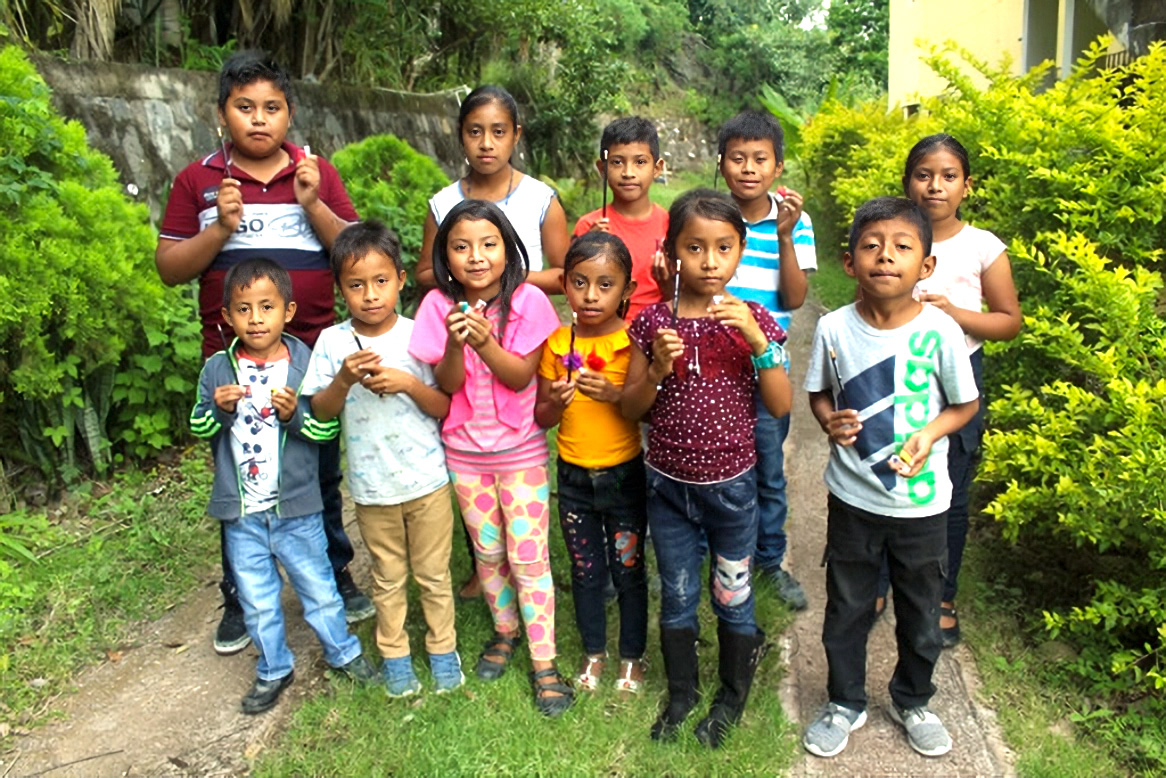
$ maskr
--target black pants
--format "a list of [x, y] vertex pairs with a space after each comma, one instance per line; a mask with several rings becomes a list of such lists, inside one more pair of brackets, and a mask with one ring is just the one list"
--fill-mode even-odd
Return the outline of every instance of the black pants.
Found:
[[864, 710], [867, 703], [865, 683], [868, 635], [874, 623], [879, 571], [885, 554], [894, 591], [898, 660], [889, 688], [892, 701], [904, 708], [926, 705], [935, 691], [931, 676], [941, 650], [939, 607], [947, 563], [947, 525], [945, 513], [923, 518], [896, 518], [876, 515], [849, 505], [830, 494], [828, 501], [827, 558], [827, 602], [822, 638], [829, 666], [828, 689], [830, 701], [853, 710]]
[[[321, 445], [319, 451], [319, 470], [318, 475], [323, 502], [324, 529], [327, 540], [327, 553], [334, 573], [339, 573], [349, 565], [354, 557], [354, 549], [343, 528], [340, 456], [340, 442], [338, 438]], [[223, 576], [220, 586], [224, 598], [233, 601], [237, 598], [234, 572], [228, 559], [223, 522], [219, 522]]]
[[619, 653], [622, 659], [640, 659], [646, 649], [648, 596], [644, 559], [645, 530], [647, 521], [645, 467], [641, 458], [637, 457], [627, 463], [604, 469], [585, 469], [558, 459], [559, 518], [571, 563], [572, 588], [577, 624], [587, 654], [604, 654], [607, 640], [604, 589], [609, 576], [617, 589], [620, 615]]

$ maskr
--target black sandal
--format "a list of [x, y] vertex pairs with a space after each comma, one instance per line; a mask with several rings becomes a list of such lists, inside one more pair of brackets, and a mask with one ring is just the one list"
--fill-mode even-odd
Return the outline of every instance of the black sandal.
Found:
[[[574, 690], [564, 682], [563, 678], [556, 668], [552, 667], [539, 671], [534, 671], [529, 674], [533, 688], [536, 707], [544, 715], [550, 717], [558, 717], [571, 707], [574, 697]], [[554, 681], [547, 683], [540, 683], [541, 679], [554, 677]], [[557, 696], [546, 696], [544, 692], [556, 692]]]
[[[477, 662], [475, 672], [480, 679], [491, 681], [500, 678], [506, 670], [519, 642], [519, 636], [510, 637], [496, 633], [491, 639], [486, 642]], [[501, 661], [492, 661], [487, 657], [499, 657]]]
[[940, 616], [955, 619], [955, 623], [952, 627], [944, 628], [941, 627], [942, 645], [943, 648], [951, 648], [959, 644], [961, 637], [960, 625], [955, 607], [948, 607], [940, 606]]

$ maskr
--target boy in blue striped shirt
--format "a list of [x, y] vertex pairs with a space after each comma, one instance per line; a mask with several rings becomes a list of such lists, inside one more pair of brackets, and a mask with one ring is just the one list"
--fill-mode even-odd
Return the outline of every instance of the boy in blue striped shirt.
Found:
[[[719, 169], [747, 223], [746, 247], [735, 275], [726, 288], [734, 296], [764, 305], [788, 334], [793, 310], [803, 305], [808, 289], [808, 273], [817, 269], [814, 235], [809, 216], [802, 210], [802, 195], [780, 186], [774, 194], [769, 191], [783, 171], [783, 130], [773, 115], [747, 110], [727, 121], [718, 132]], [[800, 583], [782, 567], [787, 544], [784, 528], [787, 514], [783, 445], [789, 429], [789, 415], [775, 419], [758, 399], [756, 436], [758, 501], [760, 517], [754, 569], [773, 578], [780, 597], [798, 611], [808, 606]]]

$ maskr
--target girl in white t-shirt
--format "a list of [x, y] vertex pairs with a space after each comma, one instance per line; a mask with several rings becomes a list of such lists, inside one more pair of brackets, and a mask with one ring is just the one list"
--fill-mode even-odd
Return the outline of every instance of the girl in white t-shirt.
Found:
[[[903, 180], [904, 192], [930, 219], [933, 235], [932, 253], [937, 257], [935, 272], [916, 286], [917, 298], [949, 314], [964, 330], [978, 387], [982, 393], [982, 345], [985, 340], [1010, 340], [1018, 334], [1023, 319], [1004, 242], [991, 233], [962, 222], [959, 207], [973, 186], [967, 149], [949, 134], [936, 134], [921, 139], [908, 153]], [[979, 412], [962, 430], [950, 436], [948, 465], [953, 487], [951, 507], [948, 514], [949, 567], [944, 589], [940, 624], [945, 648], [959, 643], [960, 633], [954, 602], [968, 526], [968, 491], [977, 465], [985, 402], [981, 402]]]

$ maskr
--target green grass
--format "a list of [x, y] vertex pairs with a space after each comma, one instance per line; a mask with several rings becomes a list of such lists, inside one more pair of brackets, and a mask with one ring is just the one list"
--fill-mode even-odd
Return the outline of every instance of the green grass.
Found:
[[983, 683], [982, 694], [995, 710], [1005, 738], [1016, 755], [1016, 774], [1032, 778], [1143, 774], [1152, 774], [1158, 771], [1136, 763], [1135, 755], [1141, 746], [1134, 738], [1096, 727], [1105, 721], [1075, 723], [1081, 713], [1104, 703], [1088, 697], [1067, 671], [1070, 660], [1060, 652], [1048, 652], [1048, 636], [1040, 631], [1036, 623], [1046, 598], [1073, 582], [1053, 581], [1048, 559], [1035, 559], [1001, 540], [993, 527], [985, 527], [970, 536], [960, 577], [959, 609], [963, 637], [973, 652]]
[[[670, 208], [673, 202], [683, 193], [698, 187], [711, 187], [714, 165], [710, 163], [697, 171], [686, 170], [669, 172], [667, 184], [658, 181], [653, 183], [649, 190], [651, 200], [666, 210]], [[719, 180], [718, 189], [723, 192], [728, 192], [724, 182]]]
[[810, 294], [820, 303], [830, 310], [834, 310], [854, 301], [856, 283], [854, 279], [846, 274], [840, 258], [823, 256], [819, 247], [818, 270], [811, 275], [809, 284]]
[[211, 478], [208, 459], [201, 448], [182, 457], [176, 465], [118, 474], [108, 486], [87, 481], [74, 487], [68, 499], [48, 512], [21, 512], [0, 517], [7, 524], [24, 526], [23, 540], [38, 561], [0, 559], [0, 713], [0, 722], [27, 724], [42, 719], [47, 702], [70, 686], [73, 675], [86, 666], [106, 659], [105, 653], [133, 645], [140, 621], [153, 619], [185, 599], [217, 559], [218, 531], [205, 512]]
[[[494, 630], [485, 602], [458, 605], [456, 620], [459, 646], [468, 680], [462, 690], [441, 697], [427, 691], [416, 699], [390, 700], [380, 685], [353, 691], [334, 691], [307, 701], [295, 714], [289, 731], [253, 765], [255, 776], [304, 775], [574, 775], [635, 776], [775, 775], [787, 770], [797, 746], [793, 726], [784, 716], [776, 690], [784, 670], [776, 647], [761, 664], [744, 719], [725, 747], [715, 752], [700, 746], [690, 732], [708, 706], [698, 707], [677, 743], [659, 744], [647, 737], [666, 690], [657, 627], [659, 592], [651, 591], [647, 682], [641, 697], [623, 701], [613, 690], [616, 662], [609, 662], [603, 685], [595, 694], [580, 694], [574, 707], [559, 720], [547, 720], [536, 711], [527, 677], [531, 665], [524, 643], [506, 674], [494, 683], [481, 682], [472, 673], [478, 650]], [[552, 518], [552, 564], [556, 585], [556, 631], [559, 668], [566, 676], [576, 671], [584, 654], [574, 622], [566, 552], [556, 519]], [[792, 621], [792, 612], [779, 602], [768, 580], [757, 583], [757, 619], [774, 641]], [[699, 609], [702, 626], [701, 675], [707, 701], [717, 687], [715, 619], [706, 600]], [[424, 653], [425, 628], [414, 585], [410, 581], [410, 608], [407, 623], [418, 676], [429, 690], [432, 686]], [[452, 565], [454, 581], [462, 581], [470, 569], [459, 525], [456, 529]], [[618, 608], [614, 602], [608, 606], [609, 654], [617, 656]], [[372, 621], [362, 624], [359, 634], [369, 656], [376, 656]], [[653, 554], [648, 554], [650, 572], [655, 568]]]

